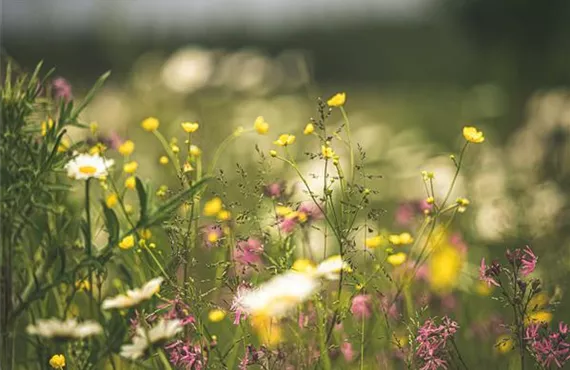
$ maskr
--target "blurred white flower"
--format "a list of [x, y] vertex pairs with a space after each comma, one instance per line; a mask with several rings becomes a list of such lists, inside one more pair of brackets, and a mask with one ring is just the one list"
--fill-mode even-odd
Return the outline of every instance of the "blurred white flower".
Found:
[[351, 271], [351, 269], [347, 262], [343, 261], [341, 255], [335, 255], [326, 259], [320, 263], [317, 267], [315, 271], [315, 277], [323, 277], [330, 280], [335, 280], [339, 279], [341, 270], [347, 271]]
[[553, 230], [556, 223], [556, 219], [564, 206], [566, 202], [564, 194], [559, 190], [557, 185], [552, 182], [548, 182], [533, 188], [529, 189], [530, 204], [526, 210], [526, 223], [529, 227], [533, 236], [542, 236]]
[[514, 230], [516, 223], [516, 206], [510, 199], [505, 197], [506, 198], [477, 202], [478, 205], [475, 217], [475, 225], [478, 236], [487, 241], [497, 241], [502, 239], [504, 235]]
[[114, 164], [114, 160], [101, 157], [97, 154], [93, 155], [87, 154], [79, 154], [68, 162], [64, 167], [67, 171], [68, 177], [78, 180], [86, 180], [90, 178], [95, 178], [99, 179], [108, 175], [108, 169]]
[[143, 301], [149, 299], [160, 290], [160, 286], [164, 279], [161, 276], [148, 281], [142, 288], [137, 288], [132, 290], [128, 290], [126, 294], [122, 294], [114, 297], [105, 299], [102, 304], [102, 308], [106, 310], [116, 308], [122, 309], [132, 307], [137, 305]]
[[242, 289], [234, 300], [233, 308], [238, 316], [243, 314], [256, 316], [260, 315], [275, 318], [279, 318], [285, 316], [300, 304], [306, 301], [315, 293], [319, 286], [319, 281], [314, 275], [291, 271], [274, 277], [270, 280], [255, 288], [246, 290]]
[[166, 61], [162, 69], [161, 75], [164, 83], [170, 90], [180, 93], [191, 93], [205, 86], [208, 82], [214, 69], [214, 55], [212, 52], [197, 48], [189, 47], [177, 51]]
[[160, 343], [173, 337], [182, 330], [182, 324], [180, 320], [168, 320], [160, 319], [152, 328], [148, 329], [139, 326], [137, 328], [131, 344], [126, 344], [122, 346], [120, 355], [130, 359], [135, 360], [143, 356], [149, 347], [156, 343]]
[[29, 325], [26, 330], [29, 335], [36, 335], [47, 338], [74, 339], [78, 339], [102, 333], [102, 328], [99, 323], [92, 321], [79, 322], [75, 319], [68, 319], [64, 321], [54, 318], [42, 319], [36, 321], [35, 325]]

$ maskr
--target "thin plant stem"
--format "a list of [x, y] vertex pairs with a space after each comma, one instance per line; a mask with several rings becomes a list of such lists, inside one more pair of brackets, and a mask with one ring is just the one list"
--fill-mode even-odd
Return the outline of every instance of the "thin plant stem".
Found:
[[350, 120], [349, 122], [348, 116], [343, 106], [341, 106], [340, 109], [344, 119], [345, 123], [345, 129], [346, 131], [350, 154], [350, 174], [351, 183], [355, 182], [354, 181], [354, 152], [352, 144], [350, 125]]

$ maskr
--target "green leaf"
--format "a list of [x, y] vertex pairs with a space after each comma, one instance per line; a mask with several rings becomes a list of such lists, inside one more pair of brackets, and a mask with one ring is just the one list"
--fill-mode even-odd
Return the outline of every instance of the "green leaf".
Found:
[[146, 227], [153, 225], [160, 222], [164, 220], [179, 207], [186, 201], [190, 198], [193, 198], [195, 194], [199, 192], [205, 185], [209, 178], [203, 178], [192, 186], [177, 194], [169, 199], [152, 214], [149, 218], [145, 224], [140, 224], [141, 227], [145, 226]]
[[139, 223], [140, 224], [144, 223], [148, 214], [148, 207], [149, 203], [148, 195], [145, 187], [143, 183], [138, 176], [136, 179], [136, 188], [139, 200], [139, 206], [140, 210]]
[[96, 93], [102, 86], [111, 73], [112, 72], [108, 71], [98, 78], [94, 85], [91, 89], [87, 94], [83, 100], [77, 107], [73, 113], [70, 118], [71, 121], [74, 121], [88, 104], [92, 101]]
[[113, 245], [118, 242], [120, 230], [120, 225], [117, 217], [115, 213], [112, 209], [107, 207], [104, 201], [101, 201], [104, 215], [105, 219], [105, 223], [107, 230], [109, 234], [109, 245]]

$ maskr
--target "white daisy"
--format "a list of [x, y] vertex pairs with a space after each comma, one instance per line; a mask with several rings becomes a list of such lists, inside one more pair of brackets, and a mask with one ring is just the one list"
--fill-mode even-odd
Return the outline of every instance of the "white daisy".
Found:
[[90, 178], [101, 178], [108, 175], [108, 169], [114, 164], [114, 160], [100, 157], [99, 154], [92, 155], [88, 154], [79, 154], [68, 162], [64, 167], [67, 171], [68, 177], [78, 180], [86, 180]]
[[314, 272], [317, 277], [323, 277], [330, 280], [339, 280], [341, 270], [343, 270], [350, 273], [351, 269], [347, 262], [343, 261], [341, 255], [335, 255], [326, 259], [319, 264]]
[[164, 279], [161, 276], [150, 280], [141, 288], [137, 288], [132, 290], [128, 290], [126, 294], [122, 294], [114, 297], [105, 299], [102, 304], [102, 308], [106, 310], [116, 308], [122, 309], [132, 307], [137, 305], [143, 301], [149, 299], [160, 290], [160, 286]]
[[286, 315], [300, 304], [309, 299], [319, 287], [319, 282], [313, 275], [290, 271], [275, 277], [256, 288], [244, 291], [242, 289], [234, 301], [233, 307], [237, 315], [245, 314], [248, 315], [263, 315], [271, 317], [279, 318]]
[[122, 346], [120, 355], [127, 358], [135, 360], [143, 356], [149, 347], [156, 343], [162, 342], [173, 337], [182, 330], [182, 324], [181, 320], [168, 320], [160, 319], [156, 325], [149, 329], [138, 326], [137, 328], [131, 344], [126, 344]]
[[85, 321], [80, 323], [75, 319], [70, 319], [63, 321], [56, 318], [51, 318], [49, 319], [43, 319], [37, 320], [35, 325], [30, 324], [27, 328], [27, 333], [31, 335], [36, 335], [47, 338], [62, 338], [77, 339], [99, 334], [102, 332], [102, 328], [100, 324], [94, 321]]

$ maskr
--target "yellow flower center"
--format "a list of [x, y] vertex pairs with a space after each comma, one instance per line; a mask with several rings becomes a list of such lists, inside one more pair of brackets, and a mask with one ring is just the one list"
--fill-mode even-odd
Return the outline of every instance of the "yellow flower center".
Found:
[[80, 172], [87, 175], [91, 175], [95, 174], [97, 170], [96, 167], [92, 166], [80, 166], [79, 168], [79, 172]]

